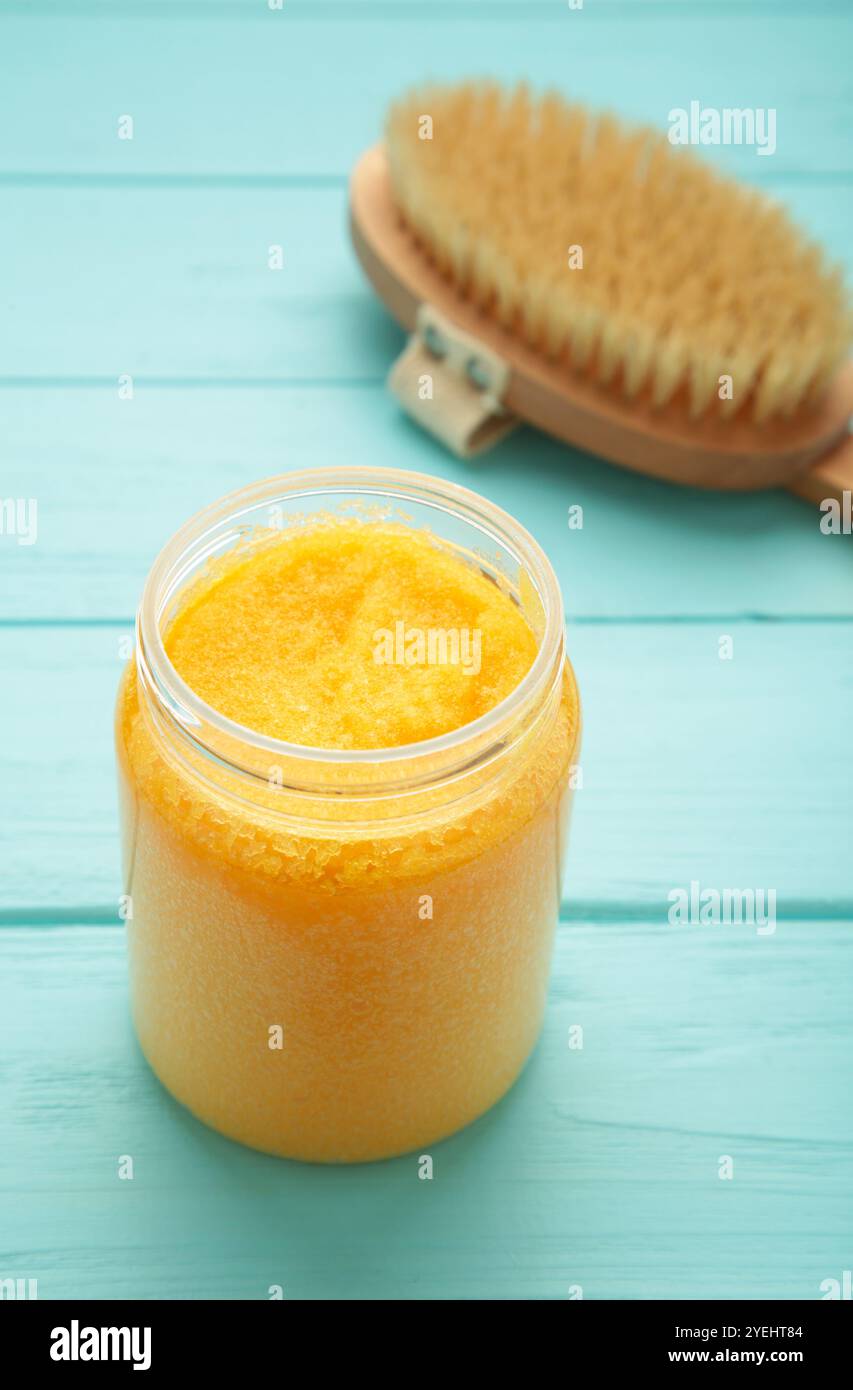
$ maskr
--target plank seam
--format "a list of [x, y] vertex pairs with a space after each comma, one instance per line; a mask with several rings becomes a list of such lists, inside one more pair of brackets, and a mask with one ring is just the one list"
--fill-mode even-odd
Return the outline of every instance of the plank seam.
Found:
[[[3, 18], [28, 18], [107, 19], [123, 21], [128, 19], [263, 22], [280, 22], [323, 25], [329, 21], [423, 23], [427, 15], [430, 23], [485, 22], [543, 24], [566, 22], [566, 0], [501, 0], [489, 5], [480, 0], [430, 0], [429, 5], [406, 5], [394, 0], [287, 0], [280, 17], [271, 13], [268, 6], [246, 4], [244, 0], [206, 0], [205, 5], [188, 0], [96, 0], [5, 0]], [[671, 0], [599, 0], [584, 13], [584, 23], [590, 18], [599, 23], [634, 18], [644, 22], [654, 14], [678, 21], [719, 19], [729, 25], [733, 19], [766, 19], [771, 8], [773, 21], [803, 18], [802, 0], [764, 0], [691, 0], [677, 5]], [[847, 0], [810, 0], [809, 16], [850, 15]]]
[[[0, 909], [0, 930], [49, 929], [72, 928], [123, 929], [125, 923], [117, 917], [117, 905], [84, 905], [77, 906], [11, 907]], [[666, 900], [662, 893], [660, 903], [634, 903], [623, 899], [610, 902], [590, 900], [567, 901], [561, 905], [558, 921], [561, 927], [569, 928], [581, 926], [656, 926], [671, 931], [667, 918]], [[853, 899], [829, 903], [820, 900], [793, 899], [778, 905], [776, 916], [777, 923], [814, 923], [818, 924], [853, 923]], [[727, 928], [716, 930], [726, 932]]]
[[[153, 171], [133, 174], [91, 170], [69, 171], [0, 170], [0, 188], [94, 188], [139, 189], [156, 188], [172, 191], [193, 191], [197, 189], [231, 189], [242, 192], [248, 189], [308, 191], [345, 191], [349, 184], [350, 172], [245, 173], [224, 171], [211, 171], [206, 173]], [[789, 183], [808, 186], [841, 186], [853, 183], [853, 169], [845, 168], [819, 170], [804, 168], [766, 168], [755, 166], [746, 182], [763, 186]]]
[[[756, 612], [732, 613], [721, 612], [706, 614], [638, 614], [634, 615], [584, 614], [569, 616], [566, 625], [569, 631], [575, 627], [699, 626], [738, 625], [780, 625], [802, 626], [817, 625], [848, 625], [853, 622], [853, 613], [822, 613], [780, 614]], [[135, 625], [135, 616], [64, 617], [43, 615], [30, 617], [0, 616], [0, 629], [53, 628], [85, 629], [112, 628], [126, 629]]]
[[[362, 376], [313, 376], [225, 377], [209, 376], [163, 377], [134, 374], [134, 389], [146, 388], [154, 390], [171, 389], [264, 389], [377, 389], [385, 386], [385, 374]], [[116, 376], [0, 375], [0, 390], [44, 389], [99, 390], [116, 391]]]

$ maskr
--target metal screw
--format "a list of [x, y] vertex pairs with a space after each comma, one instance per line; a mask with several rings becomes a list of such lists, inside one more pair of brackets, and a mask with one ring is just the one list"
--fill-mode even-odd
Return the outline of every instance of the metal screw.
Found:
[[446, 344], [437, 329], [431, 324], [427, 324], [423, 330], [423, 340], [429, 352], [435, 357], [440, 359], [446, 356], [447, 350]]
[[479, 390], [484, 391], [488, 390], [491, 384], [489, 372], [487, 367], [476, 356], [472, 356], [466, 363], [466, 372], [469, 379]]

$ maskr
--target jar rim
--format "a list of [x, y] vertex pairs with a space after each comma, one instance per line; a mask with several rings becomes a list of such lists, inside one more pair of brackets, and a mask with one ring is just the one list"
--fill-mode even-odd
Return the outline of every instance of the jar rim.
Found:
[[[137, 664], [149, 690], [152, 684], [174, 720], [202, 751], [223, 759], [196, 731], [211, 728], [233, 746], [241, 746], [307, 770], [430, 764], [461, 754], [464, 767], [466, 748], [499, 731], [552, 686], [554, 669], [563, 670], [564, 622], [561, 590], [548, 558], [529, 532], [513, 516], [472, 490], [439, 477], [401, 469], [347, 466], [305, 469], [273, 476], [227, 493], [189, 518], [159, 552], [146, 579], [137, 616]], [[444, 733], [412, 743], [383, 748], [357, 749], [324, 748], [288, 742], [240, 724], [204, 701], [180, 675], [167, 654], [160, 621], [165, 606], [190, 571], [190, 554], [198, 561], [216, 552], [211, 538], [222, 523], [235, 522], [264, 504], [271, 506], [280, 501], [315, 500], [341, 493], [403, 504], [407, 502], [453, 514], [505, 548], [532, 581], [542, 607], [544, 621], [536, 657], [520, 682], [498, 703], [476, 719]]]

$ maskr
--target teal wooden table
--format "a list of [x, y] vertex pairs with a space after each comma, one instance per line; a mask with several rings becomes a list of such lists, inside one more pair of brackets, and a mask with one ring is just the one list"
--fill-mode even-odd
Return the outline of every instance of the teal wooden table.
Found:
[[[778, 109], [778, 150], [772, 159], [738, 147], [707, 155], [782, 197], [838, 258], [852, 261], [853, 14], [847, 4], [761, 0], [587, 0], [580, 11], [561, 3], [287, 0], [283, 3], [6, 2], [0, 9], [0, 498], [38, 499], [37, 543], [0, 536], [2, 803], [0, 810], [0, 1278], [37, 1278], [39, 1297], [266, 1298], [274, 1285], [288, 1298], [818, 1298], [853, 1265], [853, 836], [853, 552], [849, 538], [822, 535], [817, 514], [792, 496], [702, 496], [639, 479], [523, 430], [477, 464], [455, 462], [399, 415], [382, 385], [401, 340], [362, 282], [345, 234], [346, 174], [394, 91], [423, 76], [522, 75], [663, 126], [670, 108], [691, 102]], [[419, 1181], [417, 1156], [359, 1168], [322, 1169], [261, 1157], [208, 1132], [172, 1101], [145, 1068], [128, 1021], [111, 741], [111, 707], [142, 582], [153, 556], [181, 520], [222, 492], [279, 471], [342, 462], [403, 466], [470, 484], [519, 517], [546, 547], [562, 581], [586, 718], [584, 759], [545, 1035], [520, 1083], [489, 1116], [434, 1150], [434, 1181]], [[777, 928], [670, 926], [668, 893], [691, 882], [777, 890]], [[269, 246], [283, 247], [283, 270], [268, 269]], [[584, 529], [569, 529], [569, 508], [581, 504]], [[119, 1178], [121, 1155], [133, 1157], [133, 1181]]]

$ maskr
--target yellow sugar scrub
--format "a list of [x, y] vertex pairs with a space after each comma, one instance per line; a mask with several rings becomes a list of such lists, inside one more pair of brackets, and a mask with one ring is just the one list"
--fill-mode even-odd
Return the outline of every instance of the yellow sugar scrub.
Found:
[[481, 497], [441, 480], [395, 470], [342, 468], [292, 474], [243, 489], [196, 516], [165, 546], [146, 583], [137, 623], [136, 657], [121, 680], [116, 721], [132, 1004], [139, 1043], [161, 1081], [199, 1118], [231, 1138], [272, 1153], [312, 1161], [349, 1162], [387, 1157], [431, 1144], [477, 1118], [509, 1089], [535, 1044], [545, 1005], [580, 727], [577, 690], [565, 654], [560, 593], [547, 558], [519, 524]]

